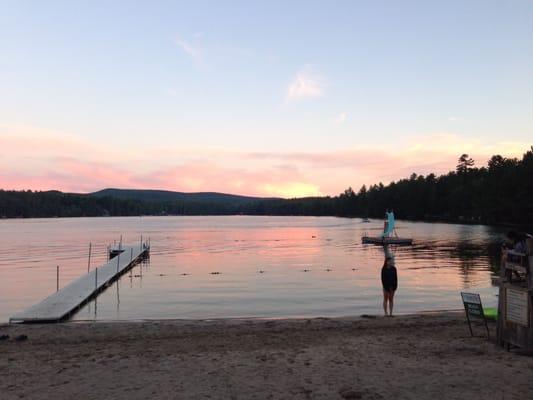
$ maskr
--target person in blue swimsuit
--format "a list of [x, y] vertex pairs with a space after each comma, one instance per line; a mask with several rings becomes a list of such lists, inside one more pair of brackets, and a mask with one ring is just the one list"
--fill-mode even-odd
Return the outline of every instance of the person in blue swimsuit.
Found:
[[394, 299], [394, 294], [397, 289], [398, 285], [397, 272], [392, 255], [387, 254], [385, 260], [384, 264], [381, 271], [381, 278], [383, 289], [383, 307], [385, 316], [392, 316], [393, 311]]

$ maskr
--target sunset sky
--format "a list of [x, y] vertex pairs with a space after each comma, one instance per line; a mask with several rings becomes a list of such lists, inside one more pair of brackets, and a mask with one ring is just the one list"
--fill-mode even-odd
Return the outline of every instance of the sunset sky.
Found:
[[482, 166], [492, 154], [519, 156], [533, 144], [533, 1], [527, 1], [221, 1], [153, 1], [147, 2], [89, 1], [2, 1], [0, 12], [0, 188], [89, 192], [108, 187], [164, 189], [180, 191], [212, 191], [265, 196], [335, 195], [347, 188], [394, 180], [412, 174], [442, 173], [454, 168], [459, 154], [468, 153]]

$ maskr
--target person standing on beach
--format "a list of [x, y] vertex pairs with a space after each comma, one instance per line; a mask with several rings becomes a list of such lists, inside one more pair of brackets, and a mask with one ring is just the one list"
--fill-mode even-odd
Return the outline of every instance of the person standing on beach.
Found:
[[398, 285], [397, 272], [396, 268], [394, 264], [394, 259], [392, 255], [388, 254], [388, 252], [386, 249], [386, 256], [384, 264], [381, 271], [381, 278], [383, 289], [383, 307], [385, 316], [392, 316], [393, 311], [394, 299], [394, 295]]

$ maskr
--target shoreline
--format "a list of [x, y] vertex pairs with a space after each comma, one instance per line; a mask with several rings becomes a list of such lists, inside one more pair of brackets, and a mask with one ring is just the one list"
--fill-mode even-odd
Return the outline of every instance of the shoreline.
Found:
[[[40, 398], [70, 399], [76, 396], [89, 399], [201, 398], [220, 399], [381, 399], [444, 398], [448, 399], [481, 398], [530, 398], [533, 394], [533, 384], [530, 379], [533, 369], [533, 357], [526, 357], [515, 351], [507, 352], [481, 336], [481, 326], [473, 331], [480, 337], [470, 337], [464, 311], [400, 315], [390, 318], [378, 316], [368, 318], [351, 316], [339, 318], [168, 320], [63, 323], [43, 325], [23, 324], [0, 326], [0, 335], [7, 334], [11, 338], [0, 341], [0, 391], [5, 399]], [[491, 338], [495, 337], [495, 323], [490, 321]], [[21, 335], [27, 335], [27, 340], [14, 340]]]
[[[166, 322], [181, 323], [223, 322], [232, 323], [242, 322], [246, 323], [251, 321], [262, 322], [272, 321], [283, 322], [310, 320], [338, 320], [355, 321], [369, 319], [375, 319], [385, 317], [381, 314], [362, 314], [358, 315], [322, 316], [307, 316], [271, 317], [266, 316], [224, 317], [202, 318], [159, 318], [127, 319], [121, 320], [107, 319], [89, 320], [76, 320], [70, 319], [58, 322], [48, 322], [44, 323], [40, 322], [0, 322], [0, 329], [12, 326], [44, 326], [64, 324], [89, 324], [140, 323]], [[424, 310], [415, 312], [395, 313], [393, 317], [406, 317], [422, 315], [464, 315], [464, 309], [458, 308], [456, 309]]]
[[[91, 216], [87, 215], [73, 216], [56, 216], [24, 217], [9, 217], [1, 216], [0, 221], [12, 221], [39, 220], [74, 219], [78, 218], [83, 219], [112, 218], [142, 218], [146, 217], [153, 218], [180, 217], [292, 217], [334, 218], [351, 219], [361, 219], [368, 218], [364, 216], [333, 214], [324, 215], [320, 214], [296, 214], [292, 215], [282, 214], [181, 214], [155, 215], [144, 214], [142, 215], [97, 215]], [[470, 221], [469, 220], [449, 219], [421, 219], [401, 218], [396, 220], [400, 222], [423, 223], [437, 223], [454, 225], [483, 226], [493, 228], [520, 228], [526, 230], [532, 227], [530, 223], [502, 222]], [[377, 216], [375, 217], [367, 217], [378, 222], [382, 222], [383, 218]]]

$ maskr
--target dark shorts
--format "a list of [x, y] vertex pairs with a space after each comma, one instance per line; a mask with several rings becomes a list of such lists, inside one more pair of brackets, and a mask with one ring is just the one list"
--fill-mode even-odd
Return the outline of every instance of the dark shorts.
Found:
[[393, 285], [389, 286], [385, 286], [384, 284], [383, 289], [383, 290], [388, 292], [392, 291], [396, 291], [397, 290], [397, 286]]

